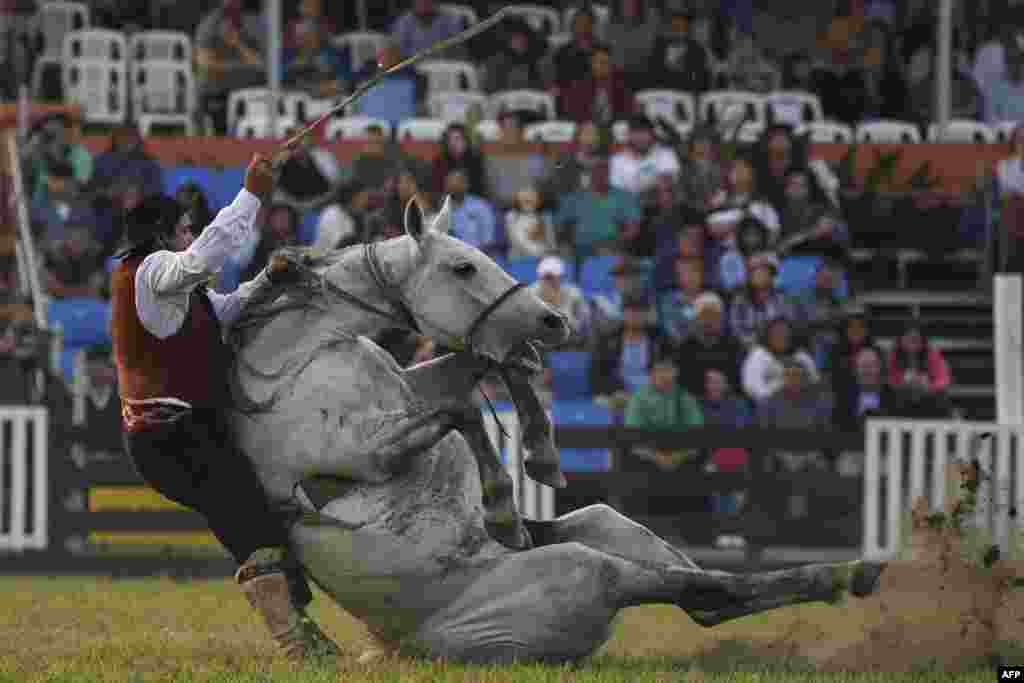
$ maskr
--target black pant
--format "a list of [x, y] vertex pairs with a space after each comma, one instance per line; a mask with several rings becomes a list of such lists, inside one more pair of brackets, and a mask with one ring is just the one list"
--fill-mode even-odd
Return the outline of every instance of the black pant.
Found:
[[[161, 495], [196, 511], [204, 516], [212, 532], [240, 565], [252, 552], [261, 547], [288, 547], [287, 528], [290, 518], [286, 511], [273, 509], [251, 463], [236, 446], [229, 426], [220, 410], [194, 409], [178, 421], [137, 432], [124, 432], [125, 448], [141, 477]], [[288, 568], [293, 600], [302, 607], [310, 601], [311, 595], [298, 566]]]

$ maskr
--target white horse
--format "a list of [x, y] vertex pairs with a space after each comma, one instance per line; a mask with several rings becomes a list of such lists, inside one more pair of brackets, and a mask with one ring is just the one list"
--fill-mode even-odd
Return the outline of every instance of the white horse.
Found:
[[[676, 604], [703, 626], [799, 602], [836, 600], [847, 591], [863, 596], [874, 590], [882, 565], [858, 562], [746, 575], [701, 570], [676, 548], [606, 505], [590, 506], [548, 522], [527, 522], [535, 548], [518, 551], [494, 540], [488, 532], [479, 463], [491, 468], [490, 440], [475, 434], [479, 412], [469, 401], [470, 390], [489, 366], [484, 357], [500, 362], [514, 360], [529, 340], [556, 345], [568, 336], [564, 321], [481, 252], [447, 235], [448, 203], [429, 229], [406, 226], [408, 235], [379, 244], [379, 256], [357, 246], [310, 264], [319, 286], [298, 285], [247, 310], [233, 334], [238, 357], [232, 374], [243, 410], [234, 422], [242, 448], [249, 454], [270, 494], [281, 502], [297, 500], [306, 512], [290, 531], [295, 554], [317, 584], [398, 652], [479, 662], [568, 661], [587, 656], [607, 640], [614, 615], [623, 607], [653, 603]], [[405, 309], [427, 335], [445, 343], [471, 349], [404, 370], [366, 337]]]

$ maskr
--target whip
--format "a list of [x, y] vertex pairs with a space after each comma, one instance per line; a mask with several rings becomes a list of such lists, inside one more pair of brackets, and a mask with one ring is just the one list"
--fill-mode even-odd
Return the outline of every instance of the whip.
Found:
[[507, 8], [502, 8], [486, 19], [471, 26], [459, 33], [436, 43], [417, 53], [388, 67], [380, 63], [381, 70], [372, 77], [358, 86], [352, 94], [323, 114], [283, 144], [275, 154], [272, 162], [275, 167], [280, 166], [289, 154], [303, 139], [314, 131], [332, 116], [343, 110], [388, 76], [402, 69], [415, 64], [442, 51], [460, 44], [491, 28], [505, 17]]

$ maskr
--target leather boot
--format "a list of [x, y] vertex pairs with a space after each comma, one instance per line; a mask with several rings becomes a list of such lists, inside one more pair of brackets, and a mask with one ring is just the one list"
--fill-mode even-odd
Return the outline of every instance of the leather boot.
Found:
[[264, 548], [254, 552], [236, 573], [236, 578], [251, 606], [260, 613], [272, 637], [276, 641], [286, 658], [294, 660], [340, 655], [337, 645], [319, 629], [313, 620], [294, 604], [290, 591], [283, 550], [275, 548]]

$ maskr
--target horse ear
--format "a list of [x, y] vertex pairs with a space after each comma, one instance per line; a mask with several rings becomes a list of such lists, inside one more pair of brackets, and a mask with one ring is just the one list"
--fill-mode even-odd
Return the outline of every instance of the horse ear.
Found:
[[421, 240], [425, 231], [425, 222], [423, 212], [414, 196], [406, 205], [404, 216], [404, 222], [406, 233], [418, 242]]
[[446, 196], [443, 204], [439, 212], [435, 217], [430, 228], [431, 232], [443, 234], [451, 234], [451, 217], [450, 196]]

